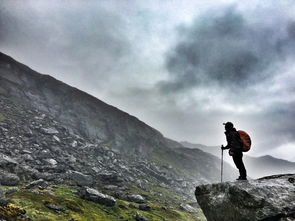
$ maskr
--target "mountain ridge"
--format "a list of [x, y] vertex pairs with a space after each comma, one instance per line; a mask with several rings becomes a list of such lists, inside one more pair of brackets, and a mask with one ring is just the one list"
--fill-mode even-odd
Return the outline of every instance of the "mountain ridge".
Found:
[[[32, 104], [39, 109], [48, 113], [62, 121], [66, 126], [84, 136], [106, 142], [115, 142], [115, 146], [124, 151], [124, 144], [134, 142], [134, 147], [130, 147], [131, 152], [138, 147], [143, 153], [149, 152], [147, 146], [157, 146], [161, 142], [166, 142], [162, 134], [158, 131], [141, 121], [137, 118], [119, 109], [100, 100], [93, 96], [74, 87], [68, 85], [48, 75], [43, 75], [16, 61], [12, 58], [0, 52], [0, 62], [1, 72], [0, 93], [13, 98], [17, 98]], [[145, 145], [144, 138], [147, 133], [154, 136], [154, 140]], [[132, 137], [128, 136], [128, 130], [132, 130], [135, 126], [141, 129], [132, 132]], [[113, 126], [111, 129], [114, 133], [109, 132], [109, 125]], [[120, 130], [123, 126], [125, 131]], [[145, 129], [144, 133], [139, 132]], [[116, 123], [121, 125], [117, 127]], [[134, 135], [138, 136], [133, 139]]]

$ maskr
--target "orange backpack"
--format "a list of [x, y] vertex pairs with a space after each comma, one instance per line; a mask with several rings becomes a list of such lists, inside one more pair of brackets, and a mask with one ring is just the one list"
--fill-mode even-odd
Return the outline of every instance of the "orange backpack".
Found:
[[249, 134], [242, 130], [238, 130], [237, 132], [238, 132], [242, 141], [243, 145], [243, 152], [246, 152], [250, 150], [251, 146], [251, 139], [249, 135]]

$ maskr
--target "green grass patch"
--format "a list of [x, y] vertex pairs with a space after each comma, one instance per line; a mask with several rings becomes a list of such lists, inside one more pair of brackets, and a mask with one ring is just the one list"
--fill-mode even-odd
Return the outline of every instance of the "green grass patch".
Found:
[[4, 114], [0, 113], [0, 122], [5, 120], [6, 118]]
[[[75, 193], [76, 188], [67, 186], [55, 186], [56, 190], [54, 193], [47, 191], [42, 191], [32, 192], [28, 190], [22, 189], [16, 192], [7, 195], [13, 202], [15, 204], [26, 210], [28, 216], [32, 218], [32, 220], [49, 221], [53, 221], [57, 220], [62, 221], [67, 221], [71, 218], [81, 221], [106, 221], [129, 220], [134, 220], [134, 215], [138, 212], [153, 221], [171, 220], [178, 221], [203, 221], [204, 219], [200, 218], [202, 213], [189, 214], [179, 210], [175, 207], [172, 209], [163, 208], [164, 205], [162, 201], [156, 201], [152, 196], [148, 203], [152, 207], [152, 211], [141, 211], [136, 208], [130, 208], [129, 204], [137, 205], [138, 204], [128, 202], [123, 200], [117, 200], [115, 207], [109, 207], [79, 198]], [[65, 209], [65, 213], [57, 213], [47, 208], [44, 204], [46, 201]]]

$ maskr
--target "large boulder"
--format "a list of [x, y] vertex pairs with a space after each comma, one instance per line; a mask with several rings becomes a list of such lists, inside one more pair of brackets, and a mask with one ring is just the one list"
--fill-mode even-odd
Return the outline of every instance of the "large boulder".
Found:
[[13, 172], [15, 168], [18, 164], [15, 160], [8, 156], [3, 154], [1, 154], [0, 157], [0, 167], [6, 170], [10, 170], [8, 171]]
[[95, 189], [86, 187], [82, 188], [81, 187], [80, 194], [81, 198], [95, 202], [103, 205], [110, 206], [114, 206], [116, 202], [116, 200], [111, 196], [101, 193]]
[[262, 220], [266, 221], [287, 220], [294, 220], [295, 216], [295, 175], [289, 174], [285, 175], [278, 175], [266, 177], [257, 180], [221, 183], [197, 186], [195, 191], [195, 195], [199, 204], [203, 211], [208, 221], [255, 221]]
[[18, 176], [12, 173], [11, 173], [4, 171], [0, 171], [0, 181], [1, 185], [11, 186], [15, 186], [19, 184], [20, 180]]
[[70, 171], [69, 176], [70, 179], [74, 181], [75, 181], [78, 186], [92, 186], [94, 184], [94, 180], [93, 180], [92, 176], [84, 174], [80, 172], [76, 171]]
[[127, 195], [127, 200], [131, 202], [140, 203], [145, 203], [145, 201], [144, 197], [138, 194], [129, 194], [131, 195]]

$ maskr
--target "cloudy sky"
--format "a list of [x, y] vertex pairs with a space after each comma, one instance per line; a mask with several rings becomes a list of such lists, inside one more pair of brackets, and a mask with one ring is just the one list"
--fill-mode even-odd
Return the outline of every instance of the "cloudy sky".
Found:
[[49, 74], [137, 117], [160, 131], [167, 137], [180, 141], [187, 141], [209, 145], [225, 144], [222, 122], [232, 121], [238, 129], [245, 129], [253, 138], [253, 148], [249, 155], [261, 155], [270, 154], [274, 156], [295, 161], [295, 64], [295, 4], [290, 1], [261, 0], [244, 2], [232, 0], [200, 0], [196, 1], [154, 0], [147, 2], [139, 0], [107, 0], [103, 1], [37, 0], [0, 0], [0, 50], [41, 73]]

